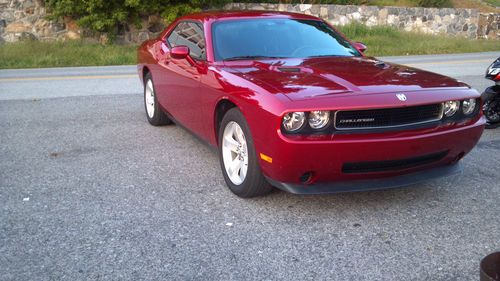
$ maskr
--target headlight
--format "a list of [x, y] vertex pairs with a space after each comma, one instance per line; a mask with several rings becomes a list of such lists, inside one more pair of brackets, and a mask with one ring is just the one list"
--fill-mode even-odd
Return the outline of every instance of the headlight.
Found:
[[476, 105], [476, 99], [467, 99], [469, 100], [464, 100], [462, 104], [462, 110], [465, 115], [469, 115], [473, 113], [475, 109]]
[[500, 73], [500, 68], [489, 68], [487, 74], [490, 75], [496, 75]]
[[446, 117], [450, 117], [454, 115], [458, 110], [460, 105], [460, 102], [456, 101], [448, 101], [444, 103], [444, 114]]
[[329, 111], [310, 111], [308, 121], [311, 128], [316, 129], [321, 129], [325, 127], [328, 124], [329, 120], [329, 115], [330, 115]]
[[291, 112], [284, 115], [282, 122], [284, 129], [290, 132], [293, 132], [299, 130], [304, 125], [305, 121], [305, 116], [304, 112]]

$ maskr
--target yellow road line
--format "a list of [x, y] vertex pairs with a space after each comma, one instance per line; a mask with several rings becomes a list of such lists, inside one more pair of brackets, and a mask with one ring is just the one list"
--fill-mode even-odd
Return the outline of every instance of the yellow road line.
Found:
[[411, 66], [416, 65], [434, 65], [453, 64], [474, 63], [491, 62], [494, 60], [488, 59], [489, 60], [483, 59], [485, 60], [469, 60], [451, 61], [447, 61], [429, 62], [422, 62], [406, 64]]
[[29, 81], [41, 81], [64, 80], [72, 80], [95, 79], [106, 79], [129, 78], [136, 78], [139, 76], [135, 75], [91, 75], [87, 76], [64, 76], [42, 77], [27, 77], [5, 78], [0, 78], [0, 82], [8, 82]]
[[[134, 78], [138, 77], [137, 75], [127, 74], [122, 75], [99, 75], [77, 76], [55, 76], [49, 77], [26, 77], [4, 78], [0, 78], [0, 82], [8, 82], [31, 81], [42, 81], [65, 80], [73, 80], [96, 79], [109, 79], [130, 78]], [[431, 65], [439, 65], [454, 64], [475, 63], [490, 62], [490, 59], [486, 59], [482, 60], [471, 60], [449, 61], [425, 62], [412, 63], [406, 64], [410, 66]]]

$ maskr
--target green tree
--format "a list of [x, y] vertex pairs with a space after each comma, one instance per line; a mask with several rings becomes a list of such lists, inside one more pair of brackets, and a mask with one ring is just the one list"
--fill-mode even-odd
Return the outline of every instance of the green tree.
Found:
[[167, 22], [171, 22], [176, 18], [185, 14], [213, 7], [219, 7], [231, 1], [228, 0], [190, 0], [188, 1], [178, 0], [88, 0], [46, 0], [46, 5], [51, 11], [52, 17], [57, 18], [65, 16], [71, 17], [77, 20], [80, 26], [88, 28], [93, 31], [115, 34], [119, 26], [132, 23], [139, 27], [141, 17], [154, 14], [160, 14]]

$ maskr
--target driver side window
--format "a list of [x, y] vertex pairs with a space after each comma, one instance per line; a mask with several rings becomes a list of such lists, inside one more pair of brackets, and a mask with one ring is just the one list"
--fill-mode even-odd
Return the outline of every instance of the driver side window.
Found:
[[204, 35], [202, 26], [200, 23], [190, 22], [180, 22], [168, 37], [167, 39], [168, 43], [171, 47], [182, 45], [189, 47], [190, 51], [190, 55], [195, 59], [202, 60], [206, 60], [206, 52]]

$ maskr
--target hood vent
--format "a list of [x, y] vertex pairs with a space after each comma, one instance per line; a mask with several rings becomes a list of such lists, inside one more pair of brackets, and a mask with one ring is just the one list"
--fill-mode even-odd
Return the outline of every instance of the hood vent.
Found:
[[298, 73], [301, 72], [301, 68], [297, 67], [278, 67], [278, 70], [282, 72]]

